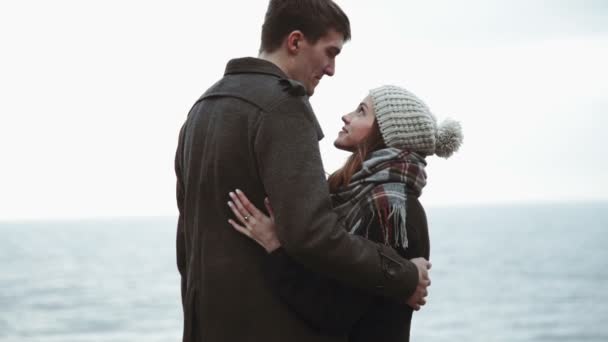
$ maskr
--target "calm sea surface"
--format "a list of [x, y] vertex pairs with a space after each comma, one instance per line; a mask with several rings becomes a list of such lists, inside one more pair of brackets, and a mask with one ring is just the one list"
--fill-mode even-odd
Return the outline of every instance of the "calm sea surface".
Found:
[[[431, 233], [432, 285], [428, 305], [414, 316], [412, 340], [429, 342], [450, 341], [574, 341], [608, 341], [608, 203], [555, 204], [466, 208], [427, 208]], [[52, 222], [0, 222], [0, 341], [72, 342], [83, 341], [179, 341], [181, 334], [181, 313], [178, 275], [174, 260], [175, 218], [151, 218]]]

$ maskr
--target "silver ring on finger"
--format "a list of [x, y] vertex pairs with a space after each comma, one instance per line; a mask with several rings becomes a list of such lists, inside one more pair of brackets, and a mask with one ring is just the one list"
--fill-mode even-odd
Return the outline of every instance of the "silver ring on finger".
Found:
[[249, 220], [249, 216], [247, 215], [246, 215], [243, 217], [245, 221], [248, 221]]

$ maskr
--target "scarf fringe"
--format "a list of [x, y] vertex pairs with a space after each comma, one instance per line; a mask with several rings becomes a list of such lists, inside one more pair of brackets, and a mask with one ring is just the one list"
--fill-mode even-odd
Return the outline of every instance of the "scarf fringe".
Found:
[[394, 247], [399, 247], [404, 249], [408, 248], [407, 230], [406, 223], [407, 209], [404, 204], [391, 204], [390, 207], [386, 207], [378, 210], [379, 219], [381, 223], [383, 238], [385, 244]]

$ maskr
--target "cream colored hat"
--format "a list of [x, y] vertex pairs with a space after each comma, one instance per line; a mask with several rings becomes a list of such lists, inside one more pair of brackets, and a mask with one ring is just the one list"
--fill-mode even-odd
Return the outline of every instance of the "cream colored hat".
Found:
[[400, 87], [390, 85], [386, 85], [370, 90], [377, 121], [384, 141], [387, 146], [399, 148], [430, 155], [436, 154], [441, 157], [447, 158], [457, 151], [462, 143], [463, 137], [460, 122], [448, 119], [438, 125], [434, 116], [430, 111], [427, 105], [412, 93]]

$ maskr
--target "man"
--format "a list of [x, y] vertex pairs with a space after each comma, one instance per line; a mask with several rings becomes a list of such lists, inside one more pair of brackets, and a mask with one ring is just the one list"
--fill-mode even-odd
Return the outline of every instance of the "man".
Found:
[[318, 145], [322, 132], [307, 99], [324, 75], [332, 76], [335, 71], [335, 59], [350, 36], [350, 23], [342, 10], [330, 0], [270, 0], [262, 31], [262, 41], [259, 58], [232, 59], [227, 65], [224, 77], [209, 89], [193, 106], [181, 130], [175, 163], [177, 179], [177, 200], [180, 213], [177, 232], [177, 261], [182, 280], [182, 301], [184, 313], [184, 341], [335, 341], [341, 338], [320, 335], [291, 313], [270, 290], [263, 278], [261, 269], [266, 252], [229, 226], [228, 193], [238, 187], [245, 192], [256, 206], [261, 207], [265, 196], [270, 198], [275, 212], [279, 237], [287, 253], [307, 267], [366, 291], [404, 301], [415, 307], [423, 306], [429, 280], [425, 269], [431, 266], [425, 260], [406, 261], [391, 249], [351, 235], [341, 226], [332, 210]]

